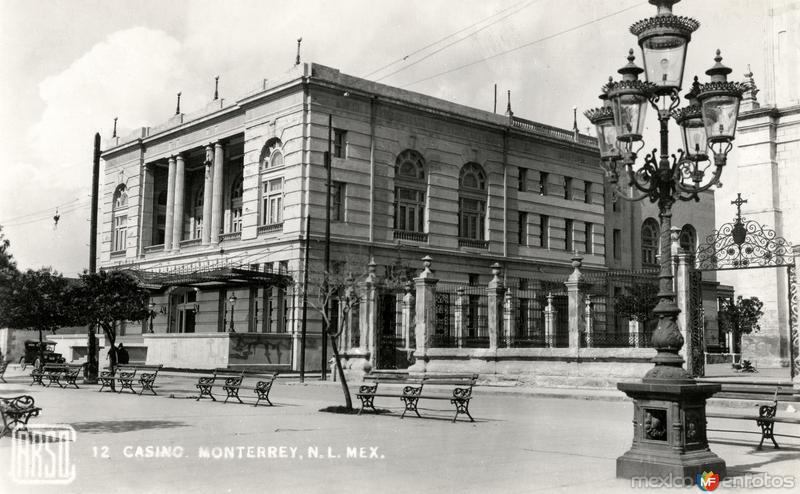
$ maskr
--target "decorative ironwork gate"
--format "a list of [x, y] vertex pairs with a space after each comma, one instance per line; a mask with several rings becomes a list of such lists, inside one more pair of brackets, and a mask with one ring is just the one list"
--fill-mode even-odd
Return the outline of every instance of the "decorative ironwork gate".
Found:
[[704, 341], [705, 337], [705, 317], [703, 305], [702, 276], [702, 272], [692, 268], [689, 272], [689, 285], [690, 289], [689, 302], [690, 311], [689, 320], [692, 330], [688, 335], [691, 339], [690, 349], [697, 349], [690, 352], [688, 366], [693, 376], [700, 377], [705, 375]]
[[407, 348], [401, 329], [402, 302], [400, 301], [397, 293], [381, 293], [378, 297], [378, 325], [376, 333], [377, 337], [377, 369], [404, 369], [410, 367], [411, 349]]
[[753, 220], [748, 220], [741, 216], [741, 205], [748, 202], [737, 193], [737, 199], [730, 203], [737, 206], [737, 214], [733, 223], [726, 223], [707, 237], [706, 242], [697, 248], [696, 265], [698, 271], [709, 271], [780, 267], [787, 268], [788, 288], [790, 373], [792, 378], [800, 373], [800, 337], [798, 333], [798, 302], [798, 291], [795, 258], [791, 244], [773, 230], [765, 227]]

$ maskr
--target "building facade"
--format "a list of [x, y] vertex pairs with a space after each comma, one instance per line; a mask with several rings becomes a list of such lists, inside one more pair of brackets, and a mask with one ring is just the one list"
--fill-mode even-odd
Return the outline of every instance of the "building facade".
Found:
[[[501, 262], [507, 287], [538, 290], [538, 297], [569, 276], [575, 251], [581, 253], [584, 273], [647, 267], [655, 263], [637, 237], [655, 216], [647, 206], [613, 205], [605, 186], [594, 138], [515, 117], [510, 110], [503, 116], [357, 78], [318, 64], [302, 64], [280, 77], [263, 83], [247, 95], [234, 100], [216, 99], [199, 113], [175, 115], [164, 125], [139, 129], [133, 136], [112, 138], [103, 145], [104, 175], [99, 234], [99, 265], [105, 269], [132, 269], [152, 291], [153, 318], [140, 325], [127, 324], [124, 331], [129, 344], [146, 347], [146, 360], [179, 367], [209, 368], [230, 365], [266, 365], [281, 369], [299, 369], [303, 320], [307, 321], [306, 369], [320, 368], [320, 313], [309, 300], [304, 319], [302, 290], [296, 289], [307, 268], [313, 284], [325, 270], [326, 214], [330, 214], [330, 274], [364, 275], [371, 260], [377, 275], [400, 286], [426, 255], [434, 257], [437, 279], [467, 286], [484, 286], [493, 278], [488, 266]], [[694, 208], [676, 222], [698, 232], [712, 227]], [[331, 208], [326, 208], [326, 151], [331, 150]], [[396, 320], [391, 309], [385, 318], [390, 326]], [[475, 318], [486, 317], [476, 308]]]

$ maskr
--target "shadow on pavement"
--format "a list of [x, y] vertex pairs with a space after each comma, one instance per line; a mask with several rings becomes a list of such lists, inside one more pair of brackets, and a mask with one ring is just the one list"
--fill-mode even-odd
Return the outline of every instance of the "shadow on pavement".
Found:
[[760, 462], [741, 465], [728, 465], [728, 477], [742, 476], [748, 474], [760, 473], [755, 469], [757, 469], [766, 465], [786, 461], [796, 461], [800, 458], [800, 454], [794, 454], [790, 453], [788, 454], [780, 454], [766, 458]]
[[165, 420], [113, 420], [111, 421], [79, 422], [70, 424], [79, 432], [94, 433], [118, 433], [142, 430], [151, 429], [163, 429], [181, 427], [189, 425], [182, 422]]

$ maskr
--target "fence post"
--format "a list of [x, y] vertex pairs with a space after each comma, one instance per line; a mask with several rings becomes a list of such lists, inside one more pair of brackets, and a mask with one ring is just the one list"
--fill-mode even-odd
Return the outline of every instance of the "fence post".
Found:
[[360, 338], [359, 339], [359, 349], [374, 366], [377, 351], [376, 344], [377, 318], [378, 318], [377, 309], [377, 285], [378, 281], [375, 273], [376, 267], [375, 261], [371, 259], [368, 268], [368, 273], [365, 279], [359, 284], [361, 301], [361, 305], [359, 313], [360, 320], [359, 325]]
[[554, 335], [556, 312], [552, 304], [553, 298], [552, 293], [548, 293], [547, 298], [547, 304], [544, 310], [545, 328], [545, 338], [547, 346], [551, 348], [556, 346]]
[[407, 352], [411, 348], [411, 344], [414, 338], [414, 313], [415, 297], [413, 291], [413, 285], [411, 281], [407, 281], [404, 287], [405, 293], [403, 297], [402, 314], [402, 332], [404, 340], [404, 346]]
[[629, 331], [629, 340], [632, 340], [633, 346], [636, 348], [640, 348], [642, 345], [642, 335], [640, 327], [641, 323], [635, 318], [631, 318], [628, 325]]
[[436, 286], [438, 282], [431, 270], [432, 259], [429, 255], [422, 258], [423, 264], [423, 269], [419, 276], [413, 280], [416, 288], [415, 330], [416, 348], [414, 352], [415, 364], [409, 367], [409, 371], [424, 371], [428, 359], [427, 352], [430, 345], [430, 337], [435, 333], [436, 317]]
[[494, 263], [491, 267], [493, 277], [487, 287], [487, 316], [489, 343], [489, 349], [496, 350], [498, 342], [498, 334], [503, 332], [503, 324], [504, 314], [503, 305], [505, 290], [503, 282], [500, 278], [501, 271], [501, 267], [499, 263]]
[[467, 321], [468, 299], [465, 295], [465, 287], [458, 287], [456, 291], [457, 295], [456, 295], [454, 315], [454, 319], [455, 347], [461, 348], [463, 344], [463, 338], [465, 331]]
[[505, 348], [510, 348], [512, 344], [512, 338], [515, 320], [514, 316], [516, 312], [515, 307], [515, 300], [510, 289], [506, 289], [505, 295], [504, 312], [504, 338]]
[[593, 348], [593, 334], [594, 330], [593, 319], [593, 303], [590, 295], [587, 295], [585, 302], [585, 332], [586, 348]]
[[572, 264], [573, 270], [565, 284], [568, 294], [568, 317], [569, 347], [574, 349], [580, 347], [580, 335], [585, 329], [584, 324], [585, 322], [582, 316], [583, 308], [583, 294], [581, 293], [583, 286], [583, 276], [580, 269], [582, 265], [582, 257], [576, 254], [572, 258]]

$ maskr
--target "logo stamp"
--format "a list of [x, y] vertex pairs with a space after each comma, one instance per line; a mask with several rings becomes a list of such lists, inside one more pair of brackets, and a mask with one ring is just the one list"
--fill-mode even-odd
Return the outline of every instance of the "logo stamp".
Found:
[[702, 474], [698, 473], [696, 476], [696, 485], [703, 491], [713, 491], [719, 486], [720, 482], [720, 475], [712, 472], [703, 472]]
[[12, 432], [11, 441], [12, 456], [11, 461], [11, 480], [18, 484], [62, 485], [71, 483], [76, 477], [76, 468], [71, 457], [71, 445], [76, 441], [76, 430], [68, 424], [30, 424], [23, 430], [16, 429]]

